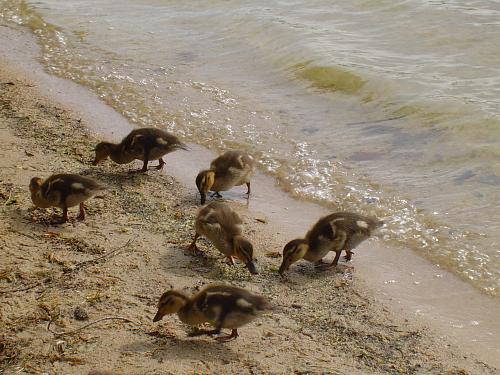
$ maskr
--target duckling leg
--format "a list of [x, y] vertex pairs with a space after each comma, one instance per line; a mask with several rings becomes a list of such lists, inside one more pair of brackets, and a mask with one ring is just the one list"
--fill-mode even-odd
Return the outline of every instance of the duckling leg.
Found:
[[142, 173], [146, 173], [148, 169], [148, 165], [149, 161], [147, 157], [145, 157], [144, 159], [143, 168], [139, 171]]
[[203, 250], [202, 252], [196, 245], [196, 240], [201, 236], [197, 233], [195, 233], [193, 240], [189, 246], [188, 245], [187, 251], [188, 251], [194, 254], [203, 254]]
[[61, 218], [59, 219], [55, 219], [50, 222], [53, 224], [61, 224], [66, 222], [69, 221], [68, 214], [68, 209], [67, 207], [63, 207], [63, 213]]
[[195, 236], [192, 242], [188, 247], [187, 250], [189, 251], [196, 252], [200, 252], [196, 244], [197, 238], [198, 240], [199, 234], [197, 233], [195, 233]]
[[340, 251], [336, 251], [336, 255], [331, 264], [323, 265], [325, 266], [320, 266], [320, 268], [325, 269], [329, 269], [333, 267], [336, 267], [338, 263], [338, 261], [340, 257], [342, 250], [338, 250]]
[[250, 186], [250, 182], [248, 182], [246, 183], [247, 187], [247, 192], [245, 193], [249, 196], [250, 196], [251, 190]]
[[160, 171], [163, 170], [164, 165], [166, 164], [164, 160], [161, 157], [159, 160], [159, 165], [156, 167], [155, 168]]
[[78, 220], [82, 220], [82, 222], [85, 218], [85, 211], [84, 204], [82, 201], [79, 206], [79, 214], [77, 218]]
[[347, 262], [350, 261], [351, 261], [352, 255], [353, 254], [355, 253], [348, 249], [345, 249], [346, 253], [346, 256], [345, 254], [344, 258]]
[[315, 262], [314, 263], [314, 267], [317, 268], [321, 268], [326, 266], [327, 264], [327, 263], [321, 259]]
[[339, 259], [341, 254], [341, 250], [340, 250], [338, 251], [337, 251], [334, 259], [330, 265], [327, 267], [333, 267], [337, 266], [338, 262]]
[[133, 169], [128, 171], [129, 174], [138, 173], [146, 173], [148, 169], [148, 163], [149, 161], [146, 157], [144, 160], [142, 169]]
[[217, 337], [216, 340], [220, 342], [225, 342], [230, 341], [239, 337], [239, 335], [237, 331], [237, 329], [232, 329], [232, 331], [230, 335], [222, 336]]

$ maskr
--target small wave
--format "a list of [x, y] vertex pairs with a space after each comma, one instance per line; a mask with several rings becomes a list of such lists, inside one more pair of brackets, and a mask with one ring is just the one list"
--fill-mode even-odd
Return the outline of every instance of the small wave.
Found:
[[311, 86], [322, 90], [333, 91], [338, 91], [349, 94], [354, 94], [360, 91], [366, 82], [362, 78], [355, 74], [335, 66], [311, 66], [311, 62], [306, 62], [302, 63], [296, 64], [289, 68], [289, 71], [291, 71], [299, 78], [310, 82]]

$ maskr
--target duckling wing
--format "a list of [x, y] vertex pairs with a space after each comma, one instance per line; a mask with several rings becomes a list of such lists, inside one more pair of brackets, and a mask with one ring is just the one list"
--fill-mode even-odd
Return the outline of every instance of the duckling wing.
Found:
[[134, 156], [139, 159], [143, 158], [146, 153], [147, 153], [149, 159], [154, 160], [159, 158], [168, 153], [178, 149], [183, 149], [187, 150], [187, 146], [183, 143], [174, 135], [156, 128], [142, 128], [131, 131], [122, 141], [121, 146], [123, 152]]
[[178, 137], [170, 133], [158, 129], [154, 129], [157, 131], [156, 134], [156, 142], [160, 147], [169, 148], [167, 149], [174, 151], [172, 150], [182, 149], [187, 151], [188, 149], [187, 145], [179, 140]]
[[316, 246], [320, 240], [320, 239], [331, 240], [334, 238], [334, 234], [333, 229], [329, 222], [321, 218], [311, 229], [306, 235], [306, 238], [311, 246]]
[[343, 248], [346, 238], [346, 233], [337, 227], [337, 222], [342, 219], [330, 215], [321, 219], [320, 219], [306, 235], [310, 247], [310, 251], [317, 253], [318, 255], [322, 257], [330, 251], [337, 251]]
[[352, 250], [363, 241], [370, 237], [372, 231], [384, 223], [375, 219], [354, 213], [346, 212], [339, 212], [327, 216], [321, 219], [310, 232], [310, 243], [314, 246], [319, 246], [318, 241], [322, 238], [330, 238], [335, 248], [331, 250], [349, 249]]
[[241, 226], [243, 222], [238, 214], [226, 204], [221, 202], [211, 202], [201, 210], [198, 215], [197, 220], [206, 225], [212, 226], [214, 229], [218, 225], [220, 231], [222, 231], [228, 235], [236, 235], [241, 233]]
[[223, 228], [219, 221], [217, 213], [212, 209], [208, 207], [204, 207], [197, 216], [195, 224], [197, 231], [206, 236], [210, 238], [210, 234], [212, 233], [216, 235], [222, 234]]
[[270, 305], [264, 297], [256, 295], [240, 288], [224, 285], [216, 286], [207, 287], [203, 292], [204, 297], [200, 299], [197, 306], [200, 311], [205, 311], [207, 316], [214, 325], [223, 328], [237, 328], [246, 324], [256, 318], [261, 311], [272, 309]]
[[353, 249], [362, 242], [371, 236], [373, 230], [377, 228], [384, 223], [375, 219], [361, 215], [352, 213], [344, 213], [345, 220], [339, 223], [339, 227], [343, 229], [348, 235], [348, 239], [344, 247], [347, 249]]
[[241, 151], [229, 151], [214, 159], [211, 164], [210, 168], [215, 171], [216, 175], [222, 175], [230, 171], [233, 173], [246, 173], [253, 170], [255, 159], [250, 155]]
[[92, 179], [77, 175], [69, 174], [58, 174], [50, 177], [43, 183], [41, 190], [43, 197], [47, 200], [58, 206], [65, 206], [70, 207], [78, 204], [93, 196], [98, 192], [103, 190], [105, 188]]
[[[65, 203], [65, 199], [63, 195], [66, 189], [66, 187], [60, 179], [56, 178], [58, 176], [52, 176], [45, 181], [42, 185], [40, 189], [41, 195], [46, 201], [55, 206], [63, 207]], [[63, 190], [60, 188], [63, 187]]]
[[243, 222], [239, 215], [232, 209], [229, 206], [225, 205], [222, 209], [217, 212], [217, 218], [223, 229], [227, 234], [229, 236], [233, 236], [241, 234], [242, 230], [242, 226]]

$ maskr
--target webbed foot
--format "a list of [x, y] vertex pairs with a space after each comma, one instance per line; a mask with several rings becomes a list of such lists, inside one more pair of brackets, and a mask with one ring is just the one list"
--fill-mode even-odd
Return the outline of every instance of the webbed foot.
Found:
[[227, 342], [237, 338], [239, 335], [237, 331], [237, 329], [232, 329], [232, 331], [230, 335], [220, 336], [216, 338], [217, 341], [222, 342]]

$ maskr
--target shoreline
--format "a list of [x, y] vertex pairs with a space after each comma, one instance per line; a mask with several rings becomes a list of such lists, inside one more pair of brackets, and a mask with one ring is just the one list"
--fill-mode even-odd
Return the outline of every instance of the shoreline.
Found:
[[[260, 187], [254, 190], [255, 194], [250, 201], [249, 207], [250, 211], [247, 211], [244, 207], [243, 200], [237, 198], [242, 196], [238, 189], [224, 196], [236, 201], [232, 203], [244, 211], [246, 216], [255, 218], [265, 216], [267, 224], [262, 229], [260, 224], [253, 222], [250, 224], [251, 230], [260, 232], [267, 240], [260, 239], [256, 240], [263, 245], [271, 243], [276, 247], [268, 251], [281, 251], [281, 247], [284, 239], [297, 237], [297, 234], [302, 235], [307, 227], [318, 218], [319, 214], [325, 210], [317, 206], [311, 204], [295, 201], [275, 187], [266, 176], [257, 175], [255, 185]], [[130, 124], [112, 109], [96, 99], [97, 97], [84, 88], [62, 79], [50, 76], [44, 73], [42, 67], [38, 65], [34, 61], [30, 63], [28, 59], [21, 64], [16, 64], [16, 69], [22, 80], [27, 79], [34, 82], [37, 88], [43, 88], [43, 91], [49, 91], [49, 99], [60, 103], [56, 105], [62, 108], [61, 101], [67, 109], [61, 109], [63, 115], [79, 123], [81, 122], [91, 129], [93, 133], [99, 132], [99, 138], [118, 139], [131, 128]], [[356, 255], [354, 259], [356, 269], [355, 282], [349, 283], [348, 288], [352, 288], [357, 293], [362, 293], [364, 299], [370, 298], [373, 293], [380, 302], [378, 308], [382, 307], [392, 299], [401, 299], [410, 284], [414, 284], [415, 279], [408, 276], [399, 282], [396, 288], [392, 285], [385, 286], [382, 282], [383, 278], [392, 280], [391, 272], [396, 272], [401, 280], [402, 274], [408, 270], [401, 272], [400, 266], [404, 266], [403, 260], [408, 260], [409, 254], [406, 253], [399, 262], [392, 262], [384, 272], [382, 280], [371, 264], [375, 264], [378, 268], [382, 266], [382, 261], [375, 259], [382, 255], [390, 259], [394, 254], [394, 250], [386, 249], [379, 243], [371, 241], [360, 247], [360, 251]], [[167, 175], [171, 175], [176, 179], [171, 181], [171, 177], [160, 176], [151, 178], [154, 180], [164, 180], [165, 179], [175, 185], [183, 195], [178, 193], [173, 197], [181, 200], [180, 205], [185, 207], [187, 212], [192, 215], [198, 207], [193, 203], [197, 201], [194, 197], [195, 191], [194, 186], [191, 187], [189, 175], [197, 172], [200, 165], [204, 166], [208, 163], [204, 162], [210, 158], [208, 151], [200, 147], [193, 146], [194, 151], [188, 155], [179, 152], [167, 156], [167, 160], [166, 171]], [[496, 353], [489, 348], [485, 352], [479, 343], [467, 343], [464, 339], [463, 334], [453, 338], [451, 331], [443, 334], [450, 334], [452, 343], [468, 349], [471, 347], [478, 347], [475, 354], [481, 360], [485, 361], [491, 365], [499, 366], [493, 362], [496, 357]], [[426, 288], [431, 288], [435, 293], [436, 285], [440, 284], [443, 291], [448, 289], [448, 283], [452, 282], [457, 291], [466, 284], [459, 281], [455, 276], [449, 275], [435, 280], [429, 285], [425, 285]], [[319, 281], [315, 276], [310, 274], [310, 269], [306, 266], [301, 266], [297, 275], [291, 279], [299, 278], [300, 282], [294, 284], [299, 284], [304, 282], [304, 278], [302, 274], [306, 271], [306, 277], [313, 277], [315, 283], [319, 283], [319, 286], [324, 287], [331, 283], [344, 282], [335, 275], [331, 280], [325, 280]], [[23, 51], [10, 50], [9, 53], [20, 53], [21, 59], [26, 57], [26, 49], [31, 48], [31, 57], [36, 55], [36, 46], [28, 46], [30, 37], [23, 35], [21, 31], [17, 30], [19, 38], [25, 38], [24, 43], [14, 42], [9, 43], [19, 45]], [[468, 302], [463, 301], [462, 306], [466, 306], [472, 300], [479, 304], [482, 301], [487, 301], [487, 297], [483, 296], [479, 296], [470, 291]], [[397, 303], [393, 303], [391, 307], [393, 314], [397, 314], [399, 309], [405, 312], [406, 316], [411, 318], [409, 313], [412, 309], [407, 306], [399, 307]], [[431, 313], [430, 318], [417, 317], [418, 324], [424, 322], [429, 323], [432, 327], [432, 317], [439, 315], [441, 311]], [[290, 286], [292, 292], [292, 296], [296, 294], [302, 294], [300, 285]], [[265, 260], [264, 254], [266, 251], [265, 246], [259, 246], [259, 251], [256, 256]], [[110, 171], [116, 169], [123, 170], [107, 163], [105, 170]], [[102, 123], [114, 123], [118, 127], [102, 126], [98, 125]], [[29, 86], [25, 86], [24, 91], [38, 91], [38, 89], [33, 89]], [[147, 194], [149, 189], [146, 182], [142, 192]], [[254, 288], [259, 288], [263, 286], [249, 283], [249, 287]], [[388, 292], [388, 288], [398, 289], [399, 296], [393, 291]], [[96, 218], [91, 225], [99, 227], [99, 222]], [[188, 286], [184, 277], [179, 277], [183, 285]], [[376, 286], [367, 287], [373, 280], [377, 280]], [[479, 320], [484, 327], [484, 313]], [[378, 367], [369, 368], [375, 372], [381, 371]], [[26, 68], [31, 64], [32, 68], [27, 75]], [[264, 288], [272, 289], [276, 286], [269, 286], [267, 282]], [[437, 271], [429, 268], [430, 276]], [[457, 364], [453, 361], [448, 363], [448, 367]], [[8, 56], [4, 55], [0, 57], [5, 62]], [[414, 294], [418, 295], [418, 288], [414, 287]], [[406, 301], [404, 304], [413, 306], [411, 301]], [[493, 319], [495, 309], [489, 311]], [[414, 255], [415, 259], [419, 258], [422, 263], [427, 262]], [[345, 371], [352, 371], [351, 367], [346, 367]], [[429, 274], [423, 274], [419, 277], [428, 277]], [[477, 311], [470, 311], [468, 313], [477, 314]], [[464, 330], [466, 337], [471, 334]], [[85, 164], [82, 160], [80, 163], [82, 168]], [[442, 296], [436, 295], [438, 299], [444, 297], [444, 293]], [[495, 301], [491, 301], [491, 306], [495, 306]], [[447, 279], [445, 284], [443, 288], [443, 279]], [[12, 60], [6, 64], [12, 66]], [[169, 194], [168, 190], [160, 194]], [[324, 369], [329, 371], [330, 367], [324, 367]], [[390, 293], [385, 298], [384, 293]], [[452, 305], [451, 310], [457, 310]], [[93, 168], [92, 171], [97, 170], [100, 168]], [[176, 320], [171, 319], [168, 324]], [[350, 299], [342, 300], [344, 303]], [[82, 121], [77, 121], [80, 116]], [[58, 158], [62, 161], [61, 154]], [[150, 297], [147, 302], [152, 302]], [[441, 304], [446, 304], [446, 302], [441, 301]], [[256, 338], [253, 337], [254, 341], [258, 342]], [[473, 326], [472, 331], [477, 327]], [[3, 72], [1, 76], [6, 76]], [[401, 258], [401, 253], [397, 255]], [[445, 274], [442, 270], [440, 274]], [[196, 279], [196, 274], [192, 275]], [[241, 281], [238, 277], [236, 281]], [[321, 282], [327, 283], [325, 286]], [[377, 289], [377, 294], [373, 291]], [[464, 311], [460, 311], [462, 316]], [[482, 307], [484, 310], [488, 307]], [[387, 318], [384, 315], [383, 320]], [[202, 160], [201, 164], [198, 160]], [[160, 188], [156, 185], [156, 189]], [[309, 285], [305, 289], [309, 289]], [[492, 318], [491, 322], [495, 322]], [[6, 52], [1, 51], [2, 54]], [[91, 168], [87, 166], [84, 168]], [[420, 301], [417, 303], [424, 303]]]

